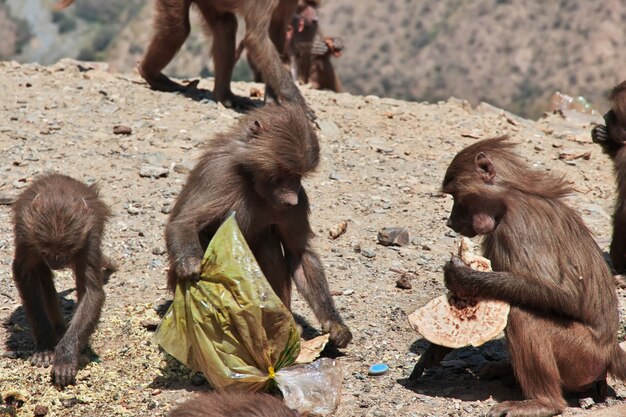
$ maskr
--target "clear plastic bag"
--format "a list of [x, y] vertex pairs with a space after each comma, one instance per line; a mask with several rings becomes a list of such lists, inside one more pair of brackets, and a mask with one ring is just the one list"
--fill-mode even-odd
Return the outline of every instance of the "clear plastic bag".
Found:
[[290, 408], [295, 409], [302, 413], [306, 412], [324, 415], [334, 412], [340, 402], [343, 378], [343, 372], [338, 361], [328, 358], [322, 358], [307, 365], [290, 366], [275, 373], [275, 380], [284, 397], [285, 404]]

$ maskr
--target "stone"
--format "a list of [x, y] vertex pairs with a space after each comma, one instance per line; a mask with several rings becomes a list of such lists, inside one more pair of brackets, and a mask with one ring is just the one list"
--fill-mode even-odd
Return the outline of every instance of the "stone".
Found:
[[409, 233], [407, 229], [403, 227], [388, 227], [381, 229], [378, 233], [378, 241], [381, 245], [386, 246], [403, 246], [407, 245], [410, 241], [409, 237]]

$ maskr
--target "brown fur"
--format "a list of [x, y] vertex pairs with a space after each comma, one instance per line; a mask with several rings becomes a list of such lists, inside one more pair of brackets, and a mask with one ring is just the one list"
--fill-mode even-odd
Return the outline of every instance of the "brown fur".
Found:
[[612, 109], [604, 115], [606, 125], [595, 126], [591, 133], [593, 141], [600, 144], [606, 154], [610, 156], [614, 163], [617, 185], [616, 205], [613, 217], [613, 235], [610, 250], [610, 254], [614, 269], [619, 273], [626, 273], [626, 148], [624, 144], [626, 140], [626, 80], [615, 87], [610, 96], [613, 104]]
[[[55, 385], [63, 386], [73, 383], [78, 368], [78, 355], [97, 325], [105, 298], [102, 268], [114, 270], [115, 266], [101, 254], [101, 242], [105, 223], [112, 213], [99, 198], [96, 185], [89, 186], [61, 174], [47, 174], [34, 181], [17, 199], [13, 205], [15, 232], [15, 256], [13, 264], [13, 276], [33, 331], [36, 345], [31, 363], [38, 366], [47, 366], [53, 363], [52, 374]], [[67, 268], [73, 268], [78, 294], [78, 306], [66, 332], [53, 279], [52, 270]]]
[[481, 272], [470, 269], [456, 257], [444, 266], [445, 285], [455, 293], [505, 301], [512, 305], [508, 323], [505, 331], [513, 369], [527, 400], [504, 402], [495, 406], [488, 416], [556, 416], [566, 405], [561, 391], [583, 391], [595, 386], [605, 391], [607, 371], [619, 379], [626, 379], [626, 354], [617, 343], [618, 314], [616, 293], [611, 274], [594, 239], [578, 214], [564, 202], [563, 198], [572, 191], [562, 178], [530, 169], [511, 149], [513, 145], [503, 137], [478, 142], [465, 148], [454, 158], [445, 175], [443, 191], [453, 196], [454, 202], [448, 225], [458, 232], [471, 237], [477, 234], [484, 234], [483, 246], [484, 256], [491, 259], [493, 272]]
[[287, 48], [290, 60], [292, 74], [293, 78], [304, 84], [310, 83], [312, 89], [326, 89], [337, 92], [341, 91], [341, 87], [331, 61], [331, 56], [338, 56], [343, 48], [342, 41], [338, 38], [325, 38], [319, 28], [318, 15], [319, 1], [305, 0], [300, 0], [288, 32], [288, 43]]
[[290, 409], [279, 399], [267, 394], [259, 393], [210, 392], [193, 397], [171, 411], [167, 417], [300, 417], [298, 412]]
[[314, 130], [299, 107], [292, 105], [279, 106], [270, 105], [252, 112], [227, 132], [215, 136], [189, 176], [170, 215], [165, 234], [170, 265], [168, 286], [172, 291], [179, 280], [197, 278], [204, 252], [212, 236], [231, 211], [235, 211], [239, 226], [257, 260], [277, 295], [289, 308], [291, 297], [291, 275], [299, 291], [309, 304], [325, 330], [330, 331], [332, 342], [341, 347], [347, 345], [352, 336], [335, 308], [321, 262], [309, 242], [312, 232], [308, 219], [309, 209], [308, 197], [300, 184], [300, 178], [308, 175], [317, 167], [319, 160], [319, 144]]
[[[269, 36], [279, 54], [282, 63], [285, 68], [289, 68], [289, 55], [287, 50], [288, 44], [288, 30], [292, 17], [295, 13], [298, 0], [282, 0], [274, 10], [272, 16], [269, 28]], [[254, 81], [259, 82], [263, 82], [263, 76], [254, 60], [254, 57], [248, 54], [247, 59], [253, 74]], [[235, 62], [239, 59], [246, 47], [243, 41], [237, 46], [235, 57]]]
[[[332, 65], [331, 56], [339, 56], [344, 46], [340, 38], [324, 38], [319, 30], [317, 10], [322, 2], [314, 0], [299, 0], [296, 7], [277, 9], [274, 13], [270, 27], [270, 33], [275, 44], [280, 53], [283, 63], [290, 71], [293, 79], [305, 84], [309, 83], [312, 89], [327, 89], [337, 92], [341, 91], [341, 85]], [[256, 82], [263, 82], [263, 77], [253, 59], [248, 55], [248, 62], [252, 70]], [[244, 48], [243, 42], [237, 48], [236, 58], [238, 60]], [[282, 36], [276, 36], [278, 29], [282, 31]], [[288, 11], [292, 11], [292, 15], [287, 15]]]
[[[321, 90], [330, 90], [336, 92], [342, 92], [341, 84], [332, 64], [331, 57], [338, 56], [343, 47], [340, 38], [326, 38], [322, 40], [319, 39], [315, 41], [312, 51], [312, 60], [309, 69], [308, 78], [303, 76], [301, 82], [306, 83], [310, 83], [311, 88]], [[325, 46], [325, 52], [321, 53], [316, 53], [317, 50], [323, 50]], [[321, 48], [316, 46], [320, 44]]]

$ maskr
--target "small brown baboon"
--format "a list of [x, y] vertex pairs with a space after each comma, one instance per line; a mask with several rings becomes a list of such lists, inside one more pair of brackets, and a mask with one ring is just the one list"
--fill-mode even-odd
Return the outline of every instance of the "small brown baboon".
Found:
[[179, 280], [198, 278], [204, 251], [215, 232], [231, 211], [235, 211], [238, 224], [262, 270], [276, 293], [289, 309], [291, 299], [291, 277], [322, 325], [323, 329], [330, 332], [330, 340], [338, 347], [345, 347], [353, 337], [335, 307], [320, 259], [311, 246], [310, 239], [313, 234], [308, 220], [309, 202], [300, 180], [317, 167], [319, 160], [319, 146], [317, 137], [311, 124], [298, 106], [288, 104], [283, 106], [269, 105], [253, 111], [227, 132], [215, 136], [190, 174], [171, 212], [165, 235], [170, 267], [168, 281], [169, 288], [173, 290]]
[[[277, 19], [271, 29], [276, 42], [282, 42], [288, 19], [293, 13], [297, 0], [155, 0], [155, 8], [154, 35], [138, 68], [140, 74], [153, 89], [161, 91], [187, 91], [190, 86], [184, 86], [168, 78], [162, 71], [178, 52], [190, 33], [190, 7], [195, 4], [206, 24], [206, 29], [213, 35], [212, 50], [214, 64], [215, 80], [213, 98], [227, 106], [248, 106], [248, 100], [234, 95], [231, 90], [230, 83], [236, 59], [236, 34], [238, 25], [236, 15], [242, 16], [246, 26], [245, 35], [242, 42], [261, 74], [266, 85], [266, 99], [272, 101], [298, 103], [312, 119], [314, 114], [307, 106], [303, 97], [284, 66], [269, 33], [271, 22]], [[75, 0], [63, 0], [56, 6], [61, 8], [69, 6]], [[282, 22], [282, 15], [288, 16]], [[198, 83], [192, 83], [193, 88]]]
[[304, 84], [309, 83], [313, 89], [327, 89], [337, 92], [341, 91], [340, 83], [332, 65], [331, 57], [340, 55], [343, 48], [343, 41], [339, 38], [324, 37], [321, 33], [319, 27], [317, 10], [320, 5], [320, 1], [306, 0], [300, 0], [297, 9], [287, 33], [287, 51], [289, 55], [290, 68], [293, 78]]
[[258, 393], [211, 392], [193, 397], [171, 411], [167, 417], [301, 417], [298, 412], [289, 408], [279, 399], [268, 394]]
[[[48, 174], [36, 179], [13, 203], [15, 235], [15, 256], [13, 264], [13, 276], [31, 325], [35, 341], [35, 351], [30, 360], [33, 365], [46, 367], [52, 364], [52, 382], [61, 387], [73, 383], [77, 372], [80, 351], [97, 325], [105, 298], [103, 286], [103, 268], [113, 271], [117, 267], [101, 253], [101, 242], [105, 224], [111, 213], [108, 207], [98, 196], [98, 190], [95, 185], [89, 186], [67, 176], [58, 174]], [[73, 268], [77, 288], [78, 304], [75, 314], [66, 330], [54, 283], [52, 270], [68, 268]]]
[[610, 98], [613, 104], [611, 109], [604, 115], [605, 125], [599, 125], [594, 127], [591, 134], [594, 142], [602, 146], [604, 152], [613, 160], [617, 183], [617, 193], [615, 209], [613, 217], [613, 234], [610, 249], [610, 254], [614, 269], [621, 274], [626, 273], [626, 147], [624, 147], [626, 139], [626, 81], [616, 86], [612, 91]]
[[[489, 413], [490, 417], [513, 416], [547, 417], [559, 414], [566, 406], [562, 391], [577, 392], [595, 389], [603, 401], [607, 389], [606, 378], [607, 372], [622, 380], [626, 379], [626, 354], [616, 341], [619, 318], [616, 292], [610, 271], [592, 235], [578, 214], [564, 202], [563, 198], [573, 191], [563, 178], [530, 169], [511, 149], [513, 145], [503, 137], [476, 142], [455, 155], [446, 172], [443, 183], [443, 192], [452, 195], [454, 201], [448, 224], [454, 231], [469, 237], [485, 235], [482, 245], [485, 257], [491, 259], [493, 272], [483, 272], [470, 269], [457, 257], [444, 266], [445, 285], [455, 294], [505, 301], [512, 304], [505, 332], [513, 370], [526, 399], [522, 401], [507, 401], [494, 406]], [[420, 377], [422, 369], [437, 364], [450, 349], [432, 345], [424, 354], [430, 363], [422, 363], [412, 378]]]

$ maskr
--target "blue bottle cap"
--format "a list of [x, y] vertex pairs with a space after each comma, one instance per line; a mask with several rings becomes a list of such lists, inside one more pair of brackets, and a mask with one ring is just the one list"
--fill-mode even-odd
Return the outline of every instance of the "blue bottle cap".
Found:
[[374, 376], [382, 375], [388, 372], [389, 368], [386, 364], [380, 363], [377, 364], [373, 364], [369, 369], [369, 375]]

